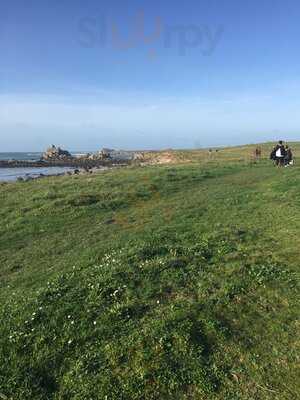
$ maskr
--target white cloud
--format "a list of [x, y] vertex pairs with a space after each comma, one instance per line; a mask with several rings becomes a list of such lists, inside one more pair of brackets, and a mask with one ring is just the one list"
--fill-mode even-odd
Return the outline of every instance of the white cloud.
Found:
[[254, 141], [274, 139], [274, 132], [282, 132], [294, 138], [300, 125], [300, 119], [298, 115], [299, 103], [290, 87], [266, 93], [247, 93], [218, 96], [179, 97], [147, 95], [142, 93], [120, 93], [97, 91], [91, 94], [73, 93], [68, 96], [51, 94], [0, 94], [0, 151], [11, 150], [17, 145], [26, 151], [40, 148], [53, 142], [64, 143], [68, 148], [91, 149], [95, 147], [108, 146], [132, 148], [159, 147], [191, 147], [197, 142], [204, 145]]

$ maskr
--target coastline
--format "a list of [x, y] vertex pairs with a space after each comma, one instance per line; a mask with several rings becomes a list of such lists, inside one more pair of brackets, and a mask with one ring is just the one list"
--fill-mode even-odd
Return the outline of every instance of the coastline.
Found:
[[62, 149], [53, 146], [44, 153], [0, 153], [0, 167], [0, 183], [17, 182], [25, 182], [50, 176], [60, 176], [83, 175], [90, 174], [117, 167], [121, 168], [132, 164], [133, 159], [122, 159], [118, 153], [119, 158], [111, 157], [107, 149], [107, 154], [94, 158], [87, 154], [83, 153], [74, 155]]
[[37, 160], [33, 160], [29, 161], [25, 160], [0, 160], [0, 168], [38, 168], [45, 167], [43, 168], [59, 167], [82, 168], [89, 168], [105, 166], [110, 166], [114, 164], [124, 164], [124, 161], [110, 160], [95, 160], [83, 158], [71, 158], [73, 159], [55, 160], [51, 161]]
[[60, 166], [43, 167], [31, 168], [0, 168], [0, 185], [18, 182], [27, 182], [44, 178], [51, 177], [75, 176], [90, 175], [95, 175], [103, 172], [109, 170], [126, 167], [128, 164], [113, 164], [109, 166], [100, 166], [85, 168], [79, 168]]

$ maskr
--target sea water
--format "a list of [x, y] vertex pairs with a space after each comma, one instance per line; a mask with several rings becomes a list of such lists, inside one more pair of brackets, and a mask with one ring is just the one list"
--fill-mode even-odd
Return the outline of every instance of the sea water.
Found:
[[0, 160], [9, 160], [28, 161], [37, 161], [41, 158], [42, 154], [43, 153], [35, 152], [11, 152], [1, 153], [0, 151]]
[[[0, 168], [0, 181], [14, 181], [20, 178], [33, 177], [33, 178], [37, 177], [41, 174], [46, 175], [56, 175], [75, 169], [68, 167], [31, 167], [29, 168]], [[42, 153], [33, 152], [23, 153], [12, 153], [0, 153], [0, 160], [7, 160], [30, 161], [38, 161], [41, 157]]]

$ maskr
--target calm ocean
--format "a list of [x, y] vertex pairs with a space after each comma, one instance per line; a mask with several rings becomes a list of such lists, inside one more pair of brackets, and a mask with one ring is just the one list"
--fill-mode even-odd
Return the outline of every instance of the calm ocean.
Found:
[[28, 160], [26, 161], [35, 160], [39, 160], [42, 155], [42, 153], [34, 152], [14, 152], [16, 153], [11, 152], [7, 152], [5, 153], [0, 153], [0, 160], [22, 160], [20, 161]]

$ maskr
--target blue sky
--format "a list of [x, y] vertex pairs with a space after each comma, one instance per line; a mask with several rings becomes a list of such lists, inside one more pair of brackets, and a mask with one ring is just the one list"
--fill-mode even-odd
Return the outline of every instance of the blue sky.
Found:
[[53, 142], [73, 150], [94, 150], [104, 147], [127, 148], [177, 148], [246, 143], [285, 138], [289, 140], [300, 140], [300, 55], [299, 48], [300, 26], [300, 3], [295, 0], [280, 1], [258, 0], [243, 2], [237, 0], [217, 1], [149, 1], [43, 0], [11, 1], [2, 0], [0, 6], [0, 151], [39, 151]]

